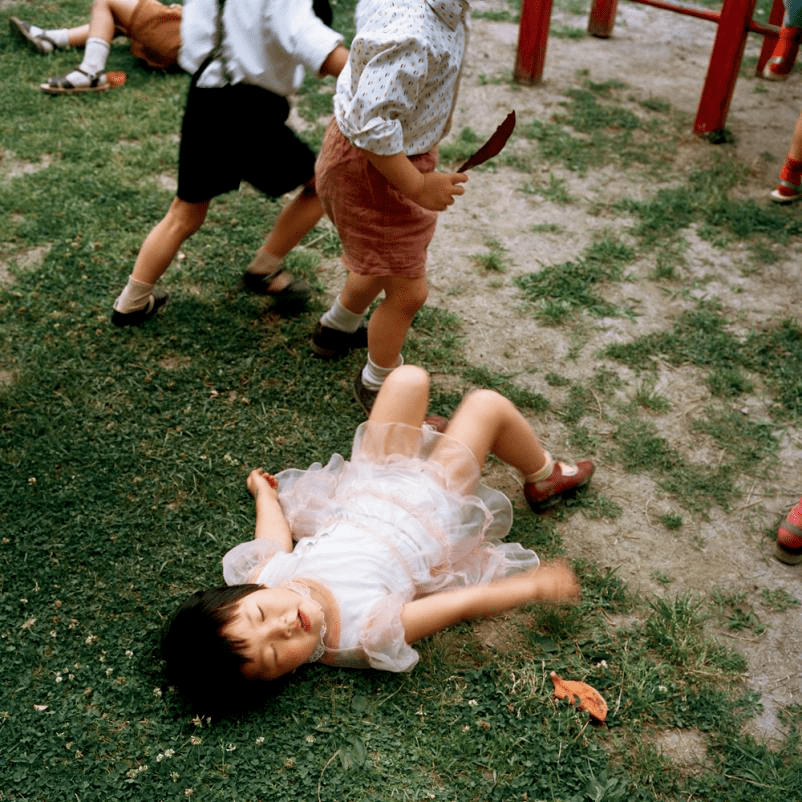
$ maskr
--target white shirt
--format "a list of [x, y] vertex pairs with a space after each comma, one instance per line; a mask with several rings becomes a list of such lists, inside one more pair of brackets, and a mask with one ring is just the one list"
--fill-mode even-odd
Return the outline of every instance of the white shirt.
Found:
[[337, 123], [344, 135], [356, 146], [387, 157], [402, 152], [408, 155], [425, 153], [437, 144], [448, 131], [455, 102], [467, 38], [469, 7], [468, 0], [360, 0], [356, 13], [356, 35], [351, 45], [349, 61], [338, 78], [334, 107]]
[[[305, 68], [318, 73], [329, 54], [343, 42], [343, 37], [326, 26], [312, 11], [312, 0], [226, 0], [223, 13], [225, 75], [221, 62], [215, 59], [205, 70], [197, 85], [201, 87], [221, 86], [228, 82], [235, 83], [243, 82], [260, 86], [285, 97], [296, 91], [302, 82]], [[181, 25], [182, 44], [179, 59], [181, 68], [193, 75], [215, 47], [219, 0], [185, 0]]]

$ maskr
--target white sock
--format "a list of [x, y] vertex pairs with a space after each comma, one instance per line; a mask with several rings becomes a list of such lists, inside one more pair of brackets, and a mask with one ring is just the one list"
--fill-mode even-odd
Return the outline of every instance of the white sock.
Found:
[[549, 452], [545, 450], [546, 461], [541, 469], [523, 477], [525, 483], [540, 481], [549, 477], [553, 470], [553, 460]]
[[387, 376], [397, 367], [403, 364], [403, 356], [399, 355], [397, 363], [393, 367], [385, 368], [377, 365], [368, 354], [367, 362], [363, 369], [361, 378], [364, 386], [371, 390], [379, 390]]
[[320, 323], [324, 326], [341, 331], [352, 333], [358, 329], [364, 320], [364, 314], [354, 313], [342, 304], [340, 296], [338, 296], [330, 308], [323, 315], [320, 319]]
[[96, 75], [104, 70], [110, 50], [110, 44], [103, 39], [96, 37], [90, 37], [86, 43], [83, 59], [80, 65], [79, 69], [91, 75]]
[[125, 287], [114, 303], [114, 310], [125, 314], [143, 309], [147, 304], [153, 289], [154, 285], [133, 279], [133, 277], [129, 277], [128, 281]]
[[60, 29], [42, 29], [34, 25], [31, 25], [31, 34], [35, 36], [44, 35], [53, 42], [56, 47], [61, 48], [67, 48], [70, 46], [68, 29], [64, 28]]
[[259, 275], [268, 275], [277, 272], [280, 268], [283, 259], [269, 253], [262, 248], [259, 250], [254, 258], [246, 268], [247, 272]]

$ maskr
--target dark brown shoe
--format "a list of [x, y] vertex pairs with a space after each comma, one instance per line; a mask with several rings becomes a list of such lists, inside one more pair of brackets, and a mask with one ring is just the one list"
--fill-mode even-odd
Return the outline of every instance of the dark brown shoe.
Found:
[[356, 375], [353, 386], [354, 393], [354, 397], [368, 418], [378, 394], [378, 390], [372, 390], [364, 386], [361, 376], [361, 370]]
[[352, 350], [367, 348], [367, 326], [363, 324], [353, 332], [348, 332], [324, 326], [319, 321], [312, 336], [312, 352], [321, 359], [332, 359], [341, 357], [347, 354]]
[[126, 313], [120, 312], [116, 310], [112, 311], [111, 321], [115, 326], [122, 327], [141, 324], [152, 317], [166, 304], [169, 299], [169, 293], [163, 290], [156, 288], [152, 292], [148, 299], [147, 304], [141, 309]]

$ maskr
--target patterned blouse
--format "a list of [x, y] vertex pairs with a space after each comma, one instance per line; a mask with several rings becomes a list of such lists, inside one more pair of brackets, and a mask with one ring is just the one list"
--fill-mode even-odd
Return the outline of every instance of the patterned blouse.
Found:
[[357, 33], [351, 46], [349, 60], [338, 79], [334, 107], [337, 124], [353, 145], [383, 156], [391, 156], [402, 152], [409, 156], [425, 153], [435, 146], [449, 130], [468, 36], [469, 16], [469, 0], [360, 0], [356, 13]]

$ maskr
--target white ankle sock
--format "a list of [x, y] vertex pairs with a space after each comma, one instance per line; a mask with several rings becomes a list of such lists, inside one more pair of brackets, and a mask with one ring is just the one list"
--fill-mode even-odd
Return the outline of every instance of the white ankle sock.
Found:
[[549, 452], [545, 450], [546, 461], [543, 467], [537, 471], [523, 477], [525, 483], [540, 481], [549, 477], [553, 470], [553, 460]]
[[146, 306], [153, 289], [154, 285], [139, 281], [129, 277], [127, 284], [116, 300], [113, 308], [117, 311], [123, 313], [128, 313], [142, 309]]
[[395, 366], [389, 368], [385, 368], [378, 365], [368, 355], [367, 362], [362, 371], [362, 382], [365, 387], [372, 390], [379, 390], [387, 376], [397, 367], [403, 364], [403, 356], [400, 354], [398, 360]]
[[83, 59], [80, 65], [79, 69], [91, 75], [96, 75], [104, 70], [110, 50], [110, 44], [102, 38], [96, 37], [90, 37], [86, 43]]
[[320, 323], [324, 326], [345, 332], [352, 333], [356, 331], [362, 323], [364, 319], [364, 313], [360, 314], [353, 312], [343, 305], [339, 295], [330, 308], [323, 315], [320, 319]]
[[274, 255], [269, 253], [262, 248], [259, 250], [254, 258], [246, 268], [247, 272], [259, 275], [268, 275], [276, 272], [281, 268], [282, 259]]
[[68, 29], [64, 28], [60, 29], [46, 29], [44, 30], [34, 25], [31, 25], [31, 33], [34, 35], [44, 35], [54, 43], [57, 48], [67, 48], [70, 46]]

